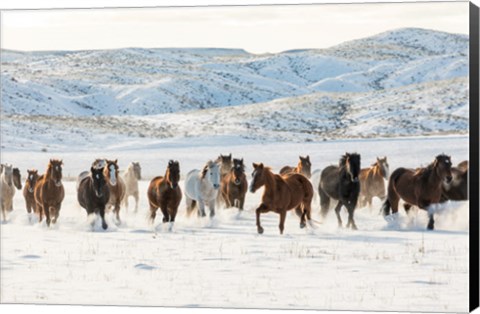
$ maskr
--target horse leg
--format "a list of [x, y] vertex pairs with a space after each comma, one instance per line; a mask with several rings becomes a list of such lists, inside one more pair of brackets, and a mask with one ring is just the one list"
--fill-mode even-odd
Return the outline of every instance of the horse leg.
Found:
[[177, 212], [177, 208], [174, 207], [169, 209], [171, 210], [169, 211], [170, 215], [170, 219], [169, 232], [171, 232], [173, 228], [174, 223]]
[[196, 203], [196, 201], [186, 196], [186, 206], [187, 216], [190, 216], [195, 207]]
[[2, 200], [0, 205], [1, 207], [2, 217], [2, 221], [5, 222], [6, 222], [6, 215], [5, 208], [3, 200]]
[[305, 228], [306, 224], [306, 213], [305, 209], [302, 209], [302, 204], [299, 204], [295, 209], [296, 214], [300, 216], [300, 227], [301, 229]]
[[120, 201], [121, 200], [117, 199], [114, 206], [114, 210], [116, 217], [116, 218], [119, 224], [121, 221], [119, 216], [120, 206]]
[[268, 210], [267, 206], [262, 203], [256, 210], [256, 221], [257, 231], [259, 234], [263, 234], [264, 230], [260, 222], [260, 214], [268, 212]]
[[353, 206], [349, 206], [348, 211], [348, 222], [347, 227], [351, 227], [351, 229], [356, 230], [357, 230], [357, 227], [354, 221], [354, 213], [355, 207]]
[[205, 204], [203, 200], [199, 200], [198, 203], [198, 208], [199, 206], [198, 212], [198, 216], [200, 217], [204, 217], [206, 216], [205, 209]]
[[434, 230], [434, 215], [433, 213], [429, 213], [428, 215], [429, 217], [429, 221], [427, 227], [428, 230]]
[[209, 201], [210, 219], [211, 217], [212, 219], [215, 215], [215, 199], [213, 199]]
[[52, 220], [52, 223], [55, 224], [59, 216], [59, 212], [61, 208], [61, 203], [59, 203], [54, 206], [55, 210], [55, 212], [54, 216]]
[[240, 211], [243, 211], [244, 209], [245, 195], [243, 196], [239, 199], [239, 207], [238, 207]]
[[339, 228], [342, 228], [343, 226], [342, 221], [340, 215], [340, 211], [342, 206], [342, 202], [340, 201], [339, 200], [335, 208], [335, 211], [337, 218]]
[[170, 221], [170, 218], [167, 206], [167, 204], [161, 204], [160, 208], [162, 212], [163, 216], [163, 218], [162, 222], [165, 223]]
[[280, 219], [279, 224], [280, 234], [282, 235], [284, 230], [284, 226], [286, 217], [286, 214], [287, 210], [285, 209], [281, 209], [280, 212]]
[[153, 225], [156, 215], [156, 212], [158, 208], [152, 204], [150, 202], [150, 223]]
[[101, 206], [99, 209], [100, 216], [102, 221], [102, 227], [105, 231], [108, 227], [108, 226], [106, 222], [105, 221], [105, 206]]
[[49, 206], [45, 203], [44, 202], [43, 207], [45, 216], [47, 225], [49, 228], [51, 220], [50, 215], [50, 210]]
[[139, 212], [138, 211], [139, 195], [138, 189], [137, 191], [135, 191], [133, 195], [135, 200], [135, 213]]

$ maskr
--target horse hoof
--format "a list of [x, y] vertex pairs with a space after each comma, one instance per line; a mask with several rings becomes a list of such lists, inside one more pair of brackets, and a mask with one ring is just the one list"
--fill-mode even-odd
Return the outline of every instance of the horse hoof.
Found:
[[264, 230], [263, 227], [259, 227], [261, 226], [257, 227], [257, 230], [259, 234], [263, 234]]
[[434, 226], [429, 224], [427, 227], [427, 230], [434, 230]]
[[351, 228], [353, 230], [358, 230], [357, 226], [356, 225], [352, 225]]
[[102, 223], [102, 227], [105, 231], [108, 227], [109, 226], [105, 223]]
[[302, 223], [304, 222], [300, 223], [300, 228], [302, 229], [306, 227], [306, 223]]

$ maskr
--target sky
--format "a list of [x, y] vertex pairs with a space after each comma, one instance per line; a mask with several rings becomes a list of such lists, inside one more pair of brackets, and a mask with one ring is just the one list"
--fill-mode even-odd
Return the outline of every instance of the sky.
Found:
[[424, 3], [340, 4], [217, 7], [125, 9], [42, 10], [2, 11], [1, 20], [1, 48], [26, 51], [51, 50], [76, 50], [107, 49], [131, 47], [157, 48], [168, 47], [206, 47], [241, 48], [253, 53], [274, 53], [293, 49], [316, 48], [326, 48], [350, 40], [369, 36], [388, 30], [405, 27], [418, 27], [456, 33], [468, 34], [468, 2], [432, 2]]

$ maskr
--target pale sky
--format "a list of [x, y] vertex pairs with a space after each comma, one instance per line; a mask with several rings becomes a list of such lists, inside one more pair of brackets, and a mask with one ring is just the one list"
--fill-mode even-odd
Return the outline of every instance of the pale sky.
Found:
[[337, 4], [333, 5], [325, 4], [310, 5], [276, 6], [169, 8], [128, 9], [39, 10], [33, 11], [3, 11], [1, 17], [1, 48], [26, 51], [41, 50], [68, 50], [101, 49], [132, 47], [159, 48], [168, 47], [208, 47], [241, 48], [253, 53], [279, 52], [292, 49], [313, 48], [326, 48], [348, 40], [369, 36], [388, 30], [405, 27], [417, 27], [457, 33], [468, 34], [468, 2], [447, 3], [439, 3]]

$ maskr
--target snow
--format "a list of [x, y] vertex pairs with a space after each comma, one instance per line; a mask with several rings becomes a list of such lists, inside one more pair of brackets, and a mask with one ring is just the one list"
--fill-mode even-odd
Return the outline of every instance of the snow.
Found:
[[[436, 231], [425, 231], [427, 216], [422, 210], [409, 219], [402, 210], [396, 222], [388, 223], [377, 213], [382, 203], [376, 198], [372, 209], [364, 208], [356, 210], [357, 231], [337, 228], [335, 216], [332, 211], [323, 224], [304, 230], [298, 228], [299, 220], [293, 213], [288, 215], [285, 234], [281, 236], [278, 231], [278, 215], [271, 214], [261, 215], [266, 234], [256, 234], [254, 209], [258, 206], [262, 191], [247, 195], [245, 210], [241, 215], [234, 209], [219, 209], [214, 220], [185, 217], [184, 199], [181, 204], [173, 232], [168, 232], [157, 217], [156, 230], [147, 222], [148, 208], [146, 189], [150, 178], [163, 173], [169, 159], [179, 159], [182, 175], [222, 153], [232, 153], [234, 157], [242, 157], [246, 160], [248, 179], [252, 170], [251, 162], [263, 162], [278, 171], [284, 164], [295, 165], [299, 155], [310, 154], [314, 169], [337, 163], [344, 151], [361, 152], [363, 166], [372, 163], [377, 155], [388, 156], [391, 169], [400, 166], [412, 167], [429, 164], [439, 152], [451, 153], [454, 164], [468, 157], [468, 137], [419, 137], [398, 139], [344, 140], [314, 143], [273, 143], [235, 142], [227, 138], [211, 138], [201, 142], [192, 139], [157, 141], [148, 145], [131, 143], [125, 147], [113, 145], [91, 151], [59, 151], [51, 154], [13, 150], [2, 151], [2, 161], [14, 161], [24, 174], [27, 168], [38, 168], [42, 172], [51, 156], [63, 158], [66, 194], [57, 226], [47, 228], [45, 224], [30, 223], [21, 193], [16, 193], [13, 211], [5, 224], [1, 225], [2, 253], [2, 298], [3, 302], [124, 305], [203, 306], [220, 307], [382, 310], [395, 311], [466, 311], [468, 303], [468, 202], [448, 203], [436, 217]], [[144, 178], [140, 183], [140, 212], [121, 210], [122, 223], [117, 227], [113, 222], [113, 215], [108, 215], [109, 230], [102, 231], [98, 218], [88, 217], [76, 202], [74, 177], [98, 156], [118, 158], [122, 169], [132, 160], [140, 161]], [[314, 219], [320, 220], [318, 199], [314, 204]]]
[[[182, 188], [185, 174], [224, 153], [244, 159], [249, 180], [253, 162], [261, 162], [277, 171], [285, 165], [295, 166], [299, 155], [310, 155], [313, 172], [337, 163], [344, 152], [360, 152], [364, 168], [380, 157], [387, 156], [391, 173], [395, 168], [427, 166], [438, 153], [451, 154], [454, 165], [468, 158], [468, 36], [407, 27], [321, 50], [297, 50], [276, 54], [254, 55], [240, 49], [169, 48], [165, 49], [131, 48], [111, 50], [40, 52], [1, 51], [1, 160], [20, 168], [23, 177], [32, 167], [43, 173], [50, 158], [63, 158], [65, 195], [58, 224], [49, 228], [26, 213], [23, 195], [17, 190], [13, 211], [1, 226], [1, 302], [26, 303], [209, 307], [465, 312], [468, 308], [469, 202], [449, 202], [436, 209], [436, 231], [426, 231], [427, 212], [413, 210], [410, 217], [402, 210], [395, 219], [387, 221], [378, 214], [382, 202], [376, 198], [372, 208], [358, 208], [355, 214], [358, 231], [338, 228], [333, 210], [316, 228], [299, 229], [299, 219], [292, 213], [287, 216], [285, 235], [279, 235], [277, 214], [262, 214], [263, 235], [256, 234], [255, 211], [263, 190], [247, 194], [245, 212], [220, 207], [214, 220], [186, 217], [184, 198], [172, 233], [162, 224], [160, 211], [155, 226], [149, 225], [146, 192], [150, 179], [163, 173], [170, 158], [180, 162]], [[121, 224], [115, 225], [113, 215], [107, 214], [108, 229], [104, 231], [97, 216], [88, 217], [76, 200], [75, 179], [97, 158], [118, 159], [122, 170], [133, 160], [142, 165], [139, 213], [120, 209]], [[313, 218], [320, 222], [318, 196], [313, 203]]]

